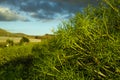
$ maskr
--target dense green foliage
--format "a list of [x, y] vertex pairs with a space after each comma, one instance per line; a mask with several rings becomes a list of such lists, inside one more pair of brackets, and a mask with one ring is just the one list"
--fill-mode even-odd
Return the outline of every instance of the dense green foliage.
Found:
[[80, 13], [77, 14], [67, 22], [63, 22], [55, 33], [55, 37], [54, 37], [49, 40], [44, 41], [38, 44], [33, 44], [17, 46], [10, 47], [2, 49], [0, 49], [0, 80], [53, 80], [110, 80], [119, 80], [120, 78], [120, 5], [120, 1], [118, 0], [103, 0], [104, 2], [100, 4], [98, 8], [90, 7], [86, 8], [85, 10]]

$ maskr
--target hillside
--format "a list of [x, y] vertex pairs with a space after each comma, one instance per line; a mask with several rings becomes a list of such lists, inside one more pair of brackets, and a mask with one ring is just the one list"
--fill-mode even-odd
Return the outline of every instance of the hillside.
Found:
[[19, 37], [28, 36], [30, 36], [22, 33], [12, 33], [0, 28], [0, 36], [13, 37]]
[[46, 39], [53, 37], [55, 35], [51, 34], [47, 34], [40, 36], [41, 35], [37, 36], [33, 35], [29, 35], [22, 33], [12, 33], [6, 30], [0, 28], [0, 37], [23, 37], [24, 36], [37, 39], [44, 39], [48, 38]]
[[22, 33], [13, 33], [9, 32], [6, 30], [0, 28], [0, 43], [3, 42], [1, 43], [6, 42], [7, 39], [11, 39], [12, 40], [16, 43], [18, 43], [23, 36], [24, 38], [24, 36], [30, 39], [30, 42], [40, 42], [42, 40], [49, 39], [55, 35], [49, 34], [47, 34], [40, 36], [29, 35]]
[[35, 36], [28, 35], [23, 33], [12, 33], [0, 28], [0, 44], [4, 42], [6, 42], [7, 39], [13, 40], [16, 44], [17, 43], [19, 42], [21, 38], [25, 36], [25, 37], [29, 38], [30, 42], [40, 42], [42, 40], [35, 38]]
[[9, 32], [8, 32], [5, 30], [0, 28], [0, 36], [8, 36], [13, 34]]

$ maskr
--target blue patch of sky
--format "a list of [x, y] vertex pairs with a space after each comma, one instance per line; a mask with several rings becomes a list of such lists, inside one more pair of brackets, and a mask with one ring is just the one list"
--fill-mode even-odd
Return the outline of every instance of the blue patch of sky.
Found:
[[55, 29], [56, 31], [58, 24], [61, 22], [59, 21], [46, 21], [48, 22], [44, 21], [46, 22], [40, 21], [38, 22], [0, 22], [0, 28], [1, 28], [14, 33], [23, 33], [31, 35], [41, 35], [48, 34], [52, 34], [52, 29]]

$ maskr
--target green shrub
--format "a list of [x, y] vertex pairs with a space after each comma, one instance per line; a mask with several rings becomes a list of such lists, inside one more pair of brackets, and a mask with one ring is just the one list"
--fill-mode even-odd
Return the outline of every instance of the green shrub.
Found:
[[6, 41], [7, 45], [11, 46], [15, 45], [14, 44], [13, 40], [7, 39]]
[[27, 43], [31, 41], [26, 37], [22, 37], [21, 41], [20, 39], [20, 44]]

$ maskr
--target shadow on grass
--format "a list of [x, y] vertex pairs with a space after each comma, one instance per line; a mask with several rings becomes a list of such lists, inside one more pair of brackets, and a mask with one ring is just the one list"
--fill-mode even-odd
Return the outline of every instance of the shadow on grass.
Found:
[[28, 55], [30, 56], [15, 58], [15, 59], [8, 62], [2, 65], [0, 65], [0, 80], [23, 80], [30, 79], [32, 76], [32, 71], [31, 73], [33, 65], [33, 61], [34, 57], [32, 55]]

